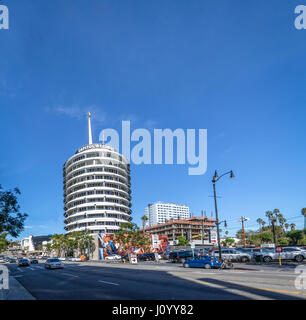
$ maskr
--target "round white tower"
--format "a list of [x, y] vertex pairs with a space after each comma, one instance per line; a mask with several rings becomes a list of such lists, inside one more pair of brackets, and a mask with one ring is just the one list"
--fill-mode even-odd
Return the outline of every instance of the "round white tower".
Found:
[[78, 231], [89, 230], [93, 233], [116, 233], [120, 228], [120, 223], [132, 221], [130, 171], [130, 165], [127, 159], [110, 146], [103, 144], [92, 144], [91, 125], [91, 113], [88, 114], [89, 130], [89, 144], [81, 148], [70, 158], [66, 162], [63, 167], [64, 198], [65, 222], [65, 229], [67, 233]]

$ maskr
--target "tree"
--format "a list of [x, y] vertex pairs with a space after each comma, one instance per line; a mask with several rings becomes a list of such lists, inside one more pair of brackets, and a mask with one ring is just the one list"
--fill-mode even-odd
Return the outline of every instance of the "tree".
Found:
[[263, 232], [262, 237], [263, 242], [266, 243], [272, 243], [273, 241], [273, 233], [270, 231], [265, 231], [267, 232]]
[[133, 251], [133, 247], [137, 246], [143, 248], [144, 250], [149, 246], [150, 240], [146, 235], [143, 235], [139, 228], [136, 224], [128, 222], [129, 223], [121, 223], [120, 226], [119, 232], [115, 234], [115, 240], [119, 242], [123, 247], [124, 249], [128, 250]]
[[18, 188], [16, 188], [12, 191], [10, 190], [6, 191], [2, 191], [2, 187], [0, 184], [0, 234], [4, 233], [4, 232], [9, 234], [14, 238], [18, 237], [21, 232], [23, 231], [24, 227], [24, 221], [28, 215], [25, 213], [20, 213], [20, 205], [19, 207], [17, 196], [21, 194]]
[[294, 231], [295, 229], [296, 224], [292, 223], [290, 225], [291, 231]]
[[278, 239], [278, 245], [283, 246], [288, 246], [289, 244], [289, 239], [286, 237], [282, 237]]
[[299, 240], [303, 239], [304, 234], [302, 230], [292, 230], [288, 232], [287, 233], [287, 237], [289, 237], [291, 241], [291, 245], [297, 245]]
[[8, 233], [4, 233], [0, 234], [0, 253], [6, 250], [8, 246], [9, 243], [8, 242], [6, 238], [7, 234]]
[[306, 208], [303, 208], [301, 211], [301, 212], [304, 217], [304, 229], [306, 229]]
[[52, 249], [55, 250], [56, 253], [58, 257], [62, 254], [61, 253], [65, 246], [65, 238], [63, 234], [56, 234], [51, 237], [52, 243]]
[[80, 251], [81, 254], [84, 254], [86, 250], [88, 250], [88, 254], [93, 252], [95, 248], [94, 240], [92, 236], [91, 237], [90, 232], [89, 230], [85, 230], [80, 232], [78, 237], [77, 239], [78, 243], [78, 247]]
[[261, 238], [260, 239], [262, 243], [262, 229], [265, 223], [263, 219], [259, 218], [256, 220], [260, 227], [259, 229], [260, 231]]
[[226, 247], [228, 246], [232, 246], [235, 242], [236, 241], [232, 238], [226, 238], [223, 242], [222, 240], [222, 245]]
[[178, 245], [181, 246], [188, 246], [189, 244], [189, 240], [185, 237], [187, 236], [178, 236], [177, 241], [178, 239]]
[[148, 219], [149, 218], [145, 215], [141, 217], [142, 222], [143, 236], [145, 232], [144, 233], [145, 224]]
[[44, 253], [47, 253], [45, 254], [50, 255], [52, 251], [52, 247], [51, 243], [47, 243], [45, 247], [44, 248]]

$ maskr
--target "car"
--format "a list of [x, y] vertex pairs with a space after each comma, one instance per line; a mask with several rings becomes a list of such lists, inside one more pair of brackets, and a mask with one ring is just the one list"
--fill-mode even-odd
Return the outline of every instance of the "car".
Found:
[[104, 259], [107, 260], [112, 261], [116, 261], [121, 260], [121, 256], [116, 254], [108, 256]]
[[[226, 248], [222, 249], [221, 248], [222, 258], [223, 258], [230, 261], [245, 262], [251, 261], [252, 257], [252, 255], [246, 252], [241, 252], [234, 249]], [[219, 255], [219, 250], [213, 250], [212, 253], [213, 256], [218, 257]]]
[[18, 261], [18, 266], [30, 266], [30, 261], [29, 260], [24, 258], [20, 258]]
[[65, 257], [64, 257], [57, 258], [61, 261], [66, 261], [66, 258]]
[[8, 258], [7, 262], [10, 263], [16, 263], [16, 258], [14, 258], [8, 257]]
[[45, 268], [47, 269], [51, 269], [64, 268], [64, 266], [62, 262], [57, 258], [50, 258], [46, 260], [45, 264]]
[[197, 268], [202, 268], [209, 269], [214, 268], [218, 268], [223, 264], [216, 257], [206, 255], [208, 256], [197, 256], [193, 258], [188, 259], [183, 263], [183, 267], [186, 268], [192, 267]]
[[137, 259], [138, 258], [141, 261], [155, 261], [155, 253], [146, 253], [138, 255]]
[[300, 263], [301, 262], [305, 259], [306, 259], [306, 251], [298, 247], [283, 247], [281, 252], [279, 253], [274, 250], [269, 252], [263, 252], [256, 254], [261, 256], [263, 261], [268, 263], [270, 262], [279, 260], [279, 256], [282, 260], [290, 260], [295, 261]]
[[198, 256], [198, 250], [190, 251], [192, 250], [182, 250], [184, 251], [170, 252], [169, 256], [169, 260], [173, 263], [179, 262], [177, 263], [183, 262], [188, 259], [194, 257]]
[[46, 260], [50, 257], [46, 256], [42, 256], [41, 255], [40, 260]]
[[36, 258], [30, 258], [30, 263], [33, 264], [38, 264], [38, 259]]

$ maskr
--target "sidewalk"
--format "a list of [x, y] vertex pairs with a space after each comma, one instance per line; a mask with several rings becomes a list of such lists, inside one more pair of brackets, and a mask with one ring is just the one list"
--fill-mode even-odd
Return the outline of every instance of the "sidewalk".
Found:
[[16, 280], [13, 276], [9, 276], [9, 290], [6, 290], [0, 289], [0, 300], [37, 300]]

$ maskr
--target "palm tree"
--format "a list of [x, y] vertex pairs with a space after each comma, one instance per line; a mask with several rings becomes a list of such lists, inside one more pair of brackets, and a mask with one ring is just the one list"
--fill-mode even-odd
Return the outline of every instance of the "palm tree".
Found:
[[284, 226], [286, 231], [287, 231], [288, 227], [289, 229], [289, 224], [287, 223], [286, 222]]
[[272, 211], [266, 211], [266, 213], [265, 214], [268, 219], [269, 223], [270, 226], [273, 216], [273, 215]]
[[263, 220], [260, 218], [259, 217], [256, 221], [259, 225], [260, 227], [260, 231], [261, 241], [262, 243], [262, 228], [265, 223], [264, 220]]
[[292, 223], [290, 224], [291, 230], [291, 231], [295, 230], [295, 228], [296, 224]]
[[146, 221], [148, 220], [148, 217], [145, 215], [141, 217], [142, 223], [143, 235], [144, 237], [145, 231], [144, 230]]
[[301, 211], [301, 212], [304, 217], [304, 229], [306, 229], [306, 208], [303, 208]]

